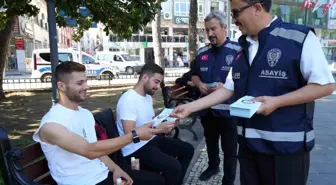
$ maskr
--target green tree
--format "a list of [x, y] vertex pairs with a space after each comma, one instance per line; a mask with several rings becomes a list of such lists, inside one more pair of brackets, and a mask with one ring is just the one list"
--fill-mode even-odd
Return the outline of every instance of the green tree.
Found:
[[198, 32], [197, 28], [198, 14], [198, 5], [197, 0], [190, 0], [189, 20], [188, 38], [189, 42], [188, 48], [189, 53], [189, 62], [194, 59], [196, 58], [197, 50], [197, 38]]
[[[161, 7], [158, 7], [157, 12], [153, 21], [152, 22], [152, 34], [153, 42], [154, 58], [154, 62], [164, 68], [165, 67], [164, 60], [164, 52], [162, 46], [161, 27]], [[160, 2], [159, 0], [155, 2], [160, 5], [161, 1]]]
[[[160, 5], [152, 0], [56, 0], [56, 13], [59, 13], [62, 9], [66, 15], [76, 19], [79, 26], [73, 40], [78, 41], [81, 37], [84, 31], [90, 28], [93, 22], [100, 22], [106, 26], [104, 30], [108, 33], [111, 32], [120, 37], [126, 38], [130, 37], [133, 32], [143, 29], [148, 23], [152, 21]], [[3, 80], [3, 74], [7, 57], [8, 46], [12, 36], [12, 31], [18, 16], [35, 16], [39, 13], [39, 8], [31, 4], [31, 0], [0, 0], [0, 7], [4, 8], [5, 11], [0, 12], [0, 93], [0, 99], [5, 99], [5, 94], [2, 86]], [[82, 16], [78, 11], [80, 7], [86, 7], [92, 15], [92, 17]], [[65, 20], [57, 14], [56, 20], [60, 28], [66, 26]]]

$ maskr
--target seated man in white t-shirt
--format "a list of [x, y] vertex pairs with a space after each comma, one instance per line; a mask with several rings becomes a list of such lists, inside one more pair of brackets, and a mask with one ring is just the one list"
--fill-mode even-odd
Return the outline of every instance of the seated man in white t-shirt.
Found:
[[[123, 155], [129, 160], [132, 156], [140, 160], [140, 167], [144, 167], [155, 171], [162, 172], [165, 179], [166, 185], [181, 185], [185, 174], [194, 153], [194, 149], [191, 144], [177, 139], [173, 139], [158, 135], [157, 135], [148, 141], [142, 141], [131, 143], [122, 148]], [[151, 96], [160, 88], [160, 83], [162, 82], [164, 72], [162, 68], [155, 64], [145, 64], [141, 70], [139, 80], [133, 89], [126, 91], [120, 98], [117, 105], [117, 121], [116, 121], [119, 133], [121, 136], [132, 133], [133, 130], [151, 122], [154, 117], [153, 101]], [[155, 127], [156, 133], [168, 133], [176, 126], [176, 122], [164, 122]], [[133, 136], [137, 137], [135, 132]]]
[[[87, 92], [88, 88], [84, 65], [74, 62], [63, 62], [57, 66], [55, 74], [59, 96], [59, 103], [53, 106], [43, 118], [38, 129], [33, 136], [34, 141], [42, 143], [40, 144], [48, 162], [48, 166], [52, 177], [59, 185], [112, 185], [118, 177], [125, 180], [127, 185], [133, 184], [133, 180], [118, 166], [110, 159], [107, 155], [120, 149], [124, 146], [132, 142], [133, 138], [131, 133], [122, 136], [117, 138], [101, 141], [97, 141], [96, 133], [94, 127], [95, 121], [91, 112], [79, 106], [79, 103], [87, 99], [88, 95]], [[133, 131], [142, 139], [151, 139], [155, 130], [151, 128], [152, 124], [148, 124]]]

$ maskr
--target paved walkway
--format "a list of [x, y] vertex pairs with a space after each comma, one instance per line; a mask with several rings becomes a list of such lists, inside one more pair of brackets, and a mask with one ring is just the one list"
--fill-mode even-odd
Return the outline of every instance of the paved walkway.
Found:
[[[311, 165], [310, 172], [307, 185], [336, 185], [336, 115], [336, 90], [333, 95], [320, 99], [316, 101], [314, 124], [315, 131], [316, 137], [316, 143], [315, 147], [311, 153]], [[187, 176], [185, 185], [220, 185], [222, 176], [223, 176], [222, 168], [221, 166], [221, 172], [217, 175], [213, 177], [208, 181], [204, 182], [198, 180], [199, 174], [207, 168], [207, 159], [206, 150], [204, 146], [204, 141], [198, 146], [198, 152], [199, 156], [195, 156], [194, 162], [190, 168], [190, 172], [188, 178]], [[239, 167], [237, 171], [237, 176], [236, 180], [235, 185], [240, 185], [239, 178]], [[220, 165], [222, 166], [222, 161]]]

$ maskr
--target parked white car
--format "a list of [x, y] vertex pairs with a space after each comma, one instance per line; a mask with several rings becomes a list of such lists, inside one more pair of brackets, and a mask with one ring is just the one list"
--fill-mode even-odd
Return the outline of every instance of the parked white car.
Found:
[[125, 72], [129, 74], [139, 73], [144, 64], [144, 63], [130, 56], [129, 54], [120, 52], [97, 52], [95, 57], [96, 61], [97, 62], [101, 64], [107, 64], [112, 65], [118, 67], [119, 71], [121, 72]]
[[[58, 56], [59, 62], [72, 61], [81, 63], [85, 65], [86, 69], [86, 73], [88, 77], [99, 77], [102, 75], [111, 79], [119, 75], [119, 71], [117, 67], [109, 65], [101, 64], [97, 63], [93, 57], [86, 53], [82, 51], [82, 60], [79, 60], [79, 52], [75, 50], [71, 49], [58, 49]], [[50, 53], [50, 49], [37, 49], [33, 51], [32, 58], [31, 66], [32, 72], [32, 78], [40, 78], [42, 82], [47, 82], [51, 81], [52, 74], [51, 71]]]

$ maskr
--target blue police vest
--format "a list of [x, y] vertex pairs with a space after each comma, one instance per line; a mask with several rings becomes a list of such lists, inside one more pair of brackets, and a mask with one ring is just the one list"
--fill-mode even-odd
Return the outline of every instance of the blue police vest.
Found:
[[[248, 49], [249, 46], [245, 36], [240, 36], [239, 41], [243, 49], [238, 53], [234, 63], [232, 74], [234, 85], [234, 96], [236, 100], [246, 95], [257, 97], [260, 96], [278, 96], [292, 92], [306, 85], [307, 84], [302, 75], [300, 69], [300, 60], [304, 41], [307, 35], [310, 30], [314, 32], [311, 28], [282, 22], [280, 18], [272, 22], [270, 26], [260, 31], [258, 35], [259, 41], [259, 46], [258, 51], [251, 65], [249, 64]], [[241, 146], [245, 145], [254, 151], [261, 153], [272, 154], [292, 154], [298, 152], [313, 150], [315, 136], [313, 128], [314, 102], [309, 103], [279, 108], [267, 116], [256, 114], [249, 119], [238, 118], [237, 121], [239, 138], [239, 142]]]
[[[230, 70], [235, 57], [240, 48], [239, 44], [228, 39], [219, 47], [214, 47], [210, 45], [202, 48], [197, 52], [195, 67], [198, 71], [198, 75], [203, 83], [221, 82], [224, 84], [227, 76]], [[229, 112], [228, 110], [209, 109], [198, 111], [198, 115], [203, 116], [207, 114], [209, 110], [211, 110], [214, 116], [219, 117], [225, 116], [226, 117], [230, 116]], [[233, 103], [229, 100], [223, 103], [227, 104]]]

